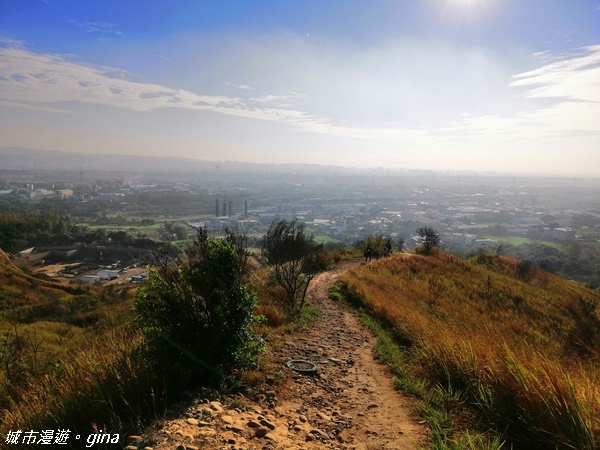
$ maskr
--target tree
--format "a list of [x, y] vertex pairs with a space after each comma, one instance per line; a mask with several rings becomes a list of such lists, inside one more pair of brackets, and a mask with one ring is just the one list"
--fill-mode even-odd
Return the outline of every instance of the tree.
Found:
[[209, 240], [206, 231], [201, 228], [181, 265], [165, 263], [155, 270], [151, 270], [148, 283], [138, 290], [134, 307], [135, 319], [145, 338], [144, 354], [153, 361], [158, 369], [165, 372], [171, 384], [180, 388], [192, 382], [215, 383], [220, 381], [233, 370], [252, 367], [263, 347], [262, 341], [252, 330], [253, 311], [256, 304], [256, 296], [242, 281], [242, 260], [231, 240]]
[[404, 243], [405, 245], [405, 240], [402, 238], [401, 237], [398, 241], [398, 249], [401, 253], [403, 251]]
[[268, 262], [274, 268], [274, 272], [277, 283], [287, 292], [284, 304], [286, 311], [290, 317], [296, 316], [304, 306], [306, 293], [310, 282], [318, 272], [325, 268], [324, 260], [322, 254], [322, 246], [316, 244], [312, 235], [306, 233], [304, 224], [296, 219], [292, 221], [280, 220], [272, 223], [263, 239], [262, 246]]
[[423, 244], [423, 253], [426, 255], [431, 255], [434, 248], [438, 246], [440, 242], [440, 238], [438, 233], [433, 229], [429, 227], [422, 227], [417, 230], [417, 233], [421, 236]]

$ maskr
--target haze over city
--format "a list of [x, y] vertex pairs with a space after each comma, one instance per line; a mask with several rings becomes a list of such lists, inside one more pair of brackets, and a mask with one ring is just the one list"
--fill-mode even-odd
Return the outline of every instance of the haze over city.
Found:
[[452, 170], [596, 177], [600, 163], [600, 2], [596, 0], [437, 0], [382, 2], [349, 1], [257, 2], [214, 1], [145, 2], [52, 0], [2, 0], [0, 14], [0, 146], [94, 154], [122, 154], [273, 163], [311, 163], [341, 166]]

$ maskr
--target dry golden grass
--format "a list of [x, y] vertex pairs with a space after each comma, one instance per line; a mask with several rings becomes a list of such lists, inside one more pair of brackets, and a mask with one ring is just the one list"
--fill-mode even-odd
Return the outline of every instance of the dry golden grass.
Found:
[[508, 428], [508, 436], [529, 440], [547, 448], [596, 449], [600, 441], [600, 377], [596, 369], [600, 347], [600, 322], [596, 306], [600, 300], [600, 294], [539, 270], [527, 283], [516, 277], [518, 262], [503, 257], [483, 256], [468, 262], [438, 251], [434, 256], [399, 255], [362, 266], [342, 278], [348, 292], [361, 298], [374, 315], [393, 327], [402, 341], [409, 344], [414, 360], [413, 373], [423, 376], [432, 384], [450, 385], [461, 392], [468, 402], [500, 430]]
[[131, 290], [67, 287], [30, 276], [22, 272], [0, 250], [0, 405], [0, 437], [10, 429], [71, 428], [90, 433], [94, 426], [109, 427], [117, 433], [123, 430], [134, 431], [140, 419], [155, 413], [160, 401], [160, 381], [154, 380], [143, 361], [136, 361], [131, 355], [141, 339], [136, 332], [126, 330], [134, 294]]

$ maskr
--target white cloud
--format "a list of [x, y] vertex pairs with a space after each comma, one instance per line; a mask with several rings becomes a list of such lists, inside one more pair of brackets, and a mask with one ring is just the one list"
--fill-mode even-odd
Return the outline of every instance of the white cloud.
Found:
[[227, 82], [224, 83], [225, 86], [233, 87], [237, 89], [246, 90], [251, 90], [255, 89], [246, 84], [238, 84], [232, 83], [227, 81]]
[[21, 102], [16, 102], [10, 101], [0, 100], [0, 107], [7, 107], [12, 108], [27, 109], [57, 113], [68, 113], [68, 111], [63, 109], [53, 108], [36, 104], [35, 105], [27, 103]]
[[148, 83], [142, 83], [129, 80], [130, 74], [114, 68], [86, 65], [70, 61], [62, 55], [40, 55], [21, 49], [7, 48], [0, 51], [0, 98], [13, 104], [21, 102], [26, 107], [43, 104], [58, 104], [70, 102], [101, 104], [138, 111], [150, 111], [162, 108], [178, 108], [208, 111], [239, 117], [287, 123], [311, 132], [366, 139], [379, 138], [383, 140], [393, 139], [413, 132], [332, 125], [326, 118], [299, 110], [282, 107], [281, 102], [301, 98], [305, 96], [296, 92], [280, 95], [266, 95], [245, 100], [233, 97], [196, 94], [190, 91]]
[[2, 36], [0, 36], [0, 44], [4, 46], [15, 48], [26, 48], [26, 44], [22, 41], [16, 40]]
[[66, 21], [73, 24], [77, 27], [91, 33], [102, 33], [111, 34], [117, 36], [123, 35], [123, 32], [116, 28], [115, 25], [107, 22], [88, 22], [74, 19], [70, 19]]
[[538, 98], [564, 98], [575, 100], [600, 102], [600, 45], [584, 47], [579, 53], [544, 66], [535, 70], [513, 76], [515, 80], [509, 84], [513, 87], [526, 86], [533, 87], [528, 92], [527, 96]]
[[[186, 74], [173, 83], [167, 70], [162, 83], [147, 83], [130, 73], [117, 68], [85, 64], [63, 55], [37, 54], [22, 48], [0, 48], [0, 106], [70, 111], [85, 111], [85, 105], [107, 105], [124, 110], [146, 112], [171, 109], [212, 112], [225, 125], [227, 117], [262, 121], [261, 133], [253, 134], [255, 147], [269, 146], [267, 130], [275, 129], [280, 143], [300, 137], [307, 147], [318, 148], [321, 142], [338, 142], [370, 150], [351, 155], [338, 148], [337, 160], [377, 159], [381, 164], [402, 165], [407, 156], [399, 149], [409, 149], [411, 161], [436, 168], [460, 168], [472, 163], [488, 170], [501, 167], [500, 158], [514, 162], [505, 164], [515, 167], [521, 159], [536, 159], [542, 163], [575, 171], [600, 166], [597, 143], [600, 135], [600, 45], [583, 48], [569, 55], [554, 55], [547, 51], [521, 57], [530, 67], [537, 63], [540, 67], [522, 73], [508, 62], [482, 49], [455, 47], [439, 43], [397, 42], [384, 47], [359, 49], [348, 43], [308, 43], [293, 38], [271, 40], [243, 41], [220, 52], [209, 46], [203, 54], [195, 47], [189, 56], [170, 52], [176, 72]], [[207, 73], [211, 74], [213, 83], [197, 80]], [[233, 75], [245, 83], [224, 82]], [[238, 147], [250, 145], [240, 137]], [[316, 155], [325, 159], [328, 151]], [[183, 68], [181, 61], [192, 62]]]

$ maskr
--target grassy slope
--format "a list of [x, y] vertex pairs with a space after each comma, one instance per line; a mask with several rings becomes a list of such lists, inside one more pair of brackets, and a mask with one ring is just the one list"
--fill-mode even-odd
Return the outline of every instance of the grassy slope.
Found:
[[12, 263], [4, 252], [0, 251], [0, 335], [4, 336], [17, 333], [34, 345], [39, 344], [40, 354], [44, 354], [47, 358], [53, 358], [69, 348], [77, 345], [79, 338], [83, 339], [88, 329], [93, 326], [104, 326], [108, 321], [112, 323], [115, 316], [126, 313], [128, 307], [122, 301], [129, 295], [113, 292], [108, 296], [106, 290], [91, 286], [65, 286], [49, 281], [42, 280], [26, 274]]
[[131, 292], [89, 287], [82, 289], [65, 287], [29, 276], [13, 265], [4, 252], [0, 251], [0, 359], [0, 440], [8, 429], [47, 429], [66, 428], [77, 429], [84, 433], [93, 431], [95, 425], [111, 428], [112, 432], [138, 431], [139, 421], [157, 409], [153, 401], [159, 401], [160, 395], [153, 396], [153, 375], [144, 371], [143, 361], [134, 362], [131, 355], [139, 340], [139, 335], [127, 326], [132, 300]]
[[533, 441], [542, 448], [564, 448], [595, 449], [600, 441], [600, 431], [597, 419], [600, 415], [600, 377], [595, 368], [600, 352], [600, 322], [596, 306], [600, 299], [600, 294], [541, 271], [527, 283], [515, 278], [517, 262], [506, 258], [485, 256], [469, 263], [439, 252], [436, 256], [398, 256], [363, 266], [347, 275], [343, 280], [351, 292], [358, 295], [376, 316], [393, 325], [397, 337], [411, 348], [413, 374], [427, 379], [429, 383], [457, 391], [466, 404], [477, 411], [486, 425], [508, 430], [506, 436], [527, 442], [533, 448]]

